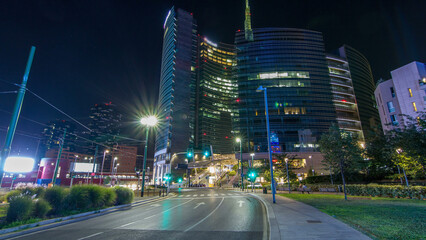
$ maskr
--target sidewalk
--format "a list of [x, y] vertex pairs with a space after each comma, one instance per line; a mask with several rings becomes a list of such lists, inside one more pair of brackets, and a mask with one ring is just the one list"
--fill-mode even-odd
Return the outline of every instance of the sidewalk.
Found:
[[271, 231], [271, 240], [282, 239], [350, 239], [359, 240], [370, 239], [370, 238], [340, 221], [324, 213], [313, 207], [282, 196], [276, 195], [276, 204], [272, 204], [272, 195], [256, 193], [255, 195], [262, 199], [267, 205]]

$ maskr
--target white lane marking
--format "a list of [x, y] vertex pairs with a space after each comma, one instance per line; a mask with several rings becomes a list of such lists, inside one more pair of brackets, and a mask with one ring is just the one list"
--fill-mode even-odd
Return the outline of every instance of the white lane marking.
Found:
[[211, 194], [207, 194], [207, 196], [211, 196]]
[[135, 223], [136, 221], [132, 222], [131, 222], [120, 226], [113, 229], [116, 229], [128, 226]]
[[149, 206], [157, 207], [161, 205], [160, 204], [154, 204], [152, 205]]
[[195, 197], [199, 195], [195, 194], [192, 196]]
[[82, 238], [76, 239], [79, 240], [87, 239], [101, 234], [104, 232], [100, 232], [93, 234]]
[[226, 194], [221, 193], [223, 194], [220, 195], [225, 196]]
[[219, 196], [219, 194], [214, 194], [214, 196]]
[[143, 219], [148, 219], [155, 216], [163, 213], [173, 209], [180, 206], [185, 204], [189, 202], [195, 200], [193, 199], [190, 200], [185, 202], [181, 204], [175, 206], [159, 213], [155, 214], [145, 218]]
[[180, 195], [177, 197], [183, 197], [185, 195]]
[[232, 196], [234, 194], [229, 194], [229, 193], [226, 195]]
[[194, 208], [195, 209], [199, 207], [200, 205], [204, 205], [206, 203], [203, 202], [201, 202], [197, 204]]
[[243, 207], [242, 206], [244, 202], [245, 201], [240, 201], [242, 200], [238, 201], [239, 205], [239, 207]]
[[204, 221], [214, 213], [222, 204], [225, 198], [222, 198], [222, 199], [218, 206], [209, 214], [198, 222], [184, 231], [185, 232], [186, 232], [192, 229]]
[[202, 197], [205, 195], [203, 194], [199, 195]]

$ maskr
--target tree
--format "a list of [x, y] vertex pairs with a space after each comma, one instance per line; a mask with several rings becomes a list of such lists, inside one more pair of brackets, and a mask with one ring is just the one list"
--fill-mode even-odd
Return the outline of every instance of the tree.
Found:
[[325, 165], [333, 170], [333, 172], [340, 172], [341, 174], [344, 188], [345, 200], [347, 200], [346, 188], [345, 179], [345, 173], [350, 174], [356, 172], [360, 170], [362, 166], [364, 161], [362, 155], [363, 151], [358, 142], [357, 136], [339, 128], [337, 125], [333, 124], [329, 130], [327, 134], [323, 134], [319, 142], [320, 146], [320, 149], [324, 156], [323, 164]]

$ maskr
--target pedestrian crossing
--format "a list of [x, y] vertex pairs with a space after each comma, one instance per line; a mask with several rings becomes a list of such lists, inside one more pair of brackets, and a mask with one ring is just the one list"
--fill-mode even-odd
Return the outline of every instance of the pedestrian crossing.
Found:
[[208, 193], [210, 194], [182, 194], [177, 196], [177, 198], [195, 198], [199, 197], [203, 198], [210, 197], [233, 197], [244, 196], [244, 194], [238, 193], [216, 193], [212, 194]]

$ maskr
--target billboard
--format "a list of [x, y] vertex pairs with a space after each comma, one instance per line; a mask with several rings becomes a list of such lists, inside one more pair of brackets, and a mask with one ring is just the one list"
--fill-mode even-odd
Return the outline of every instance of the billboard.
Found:
[[17, 157], [8, 157], [5, 162], [4, 169], [5, 172], [14, 173], [21, 173], [30, 172], [32, 171], [34, 167], [35, 161], [33, 158], [23, 157], [15, 156]]
[[[94, 163], [87, 163], [75, 162], [77, 163], [72, 163], [70, 169], [74, 170], [72, 171], [75, 172], [83, 172], [87, 173], [88, 172], [92, 172]], [[97, 172], [97, 169], [98, 165], [95, 165], [95, 172]]]

